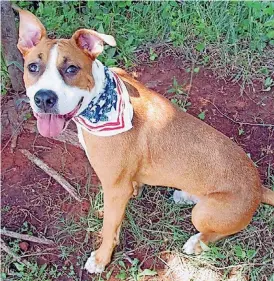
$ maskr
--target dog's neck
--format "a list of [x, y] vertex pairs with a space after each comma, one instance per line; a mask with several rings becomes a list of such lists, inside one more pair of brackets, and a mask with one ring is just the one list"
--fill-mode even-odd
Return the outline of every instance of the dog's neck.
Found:
[[99, 60], [95, 60], [92, 65], [92, 73], [95, 85], [94, 90], [95, 94], [99, 94], [102, 90], [104, 86], [106, 77], [105, 74], [105, 67]]
[[81, 107], [80, 113], [74, 117], [74, 121], [83, 128], [93, 134], [99, 136], [112, 136], [126, 131], [132, 129], [132, 124], [133, 110], [127, 89], [122, 80], [113, 72], [96, 59], [92, 66], [92, 73], [95, 85], [91, 92], [91, 98], [86, 101]]

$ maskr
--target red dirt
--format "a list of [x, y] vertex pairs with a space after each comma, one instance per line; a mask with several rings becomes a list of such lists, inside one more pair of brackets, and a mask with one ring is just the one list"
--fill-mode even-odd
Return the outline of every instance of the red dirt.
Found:
[[[44, 138], [38, 134], [23, 130], [18, 139], [17, 149], [11, 154], [9, 144], [2, 153], [2, 208], [9, 206], [9, 210], [2, 211], [1, 224], [8, 229], [19, 232], [22, 228], [23, 223], [27, 221], [29, 229], [22, 232], [31, 231], [34, 235], [42, 234], [48, 237], [54, 237], [56, 230], [53, 225], [58, 224], [56, 214], [68, 218], [78, 213], [78, 218], [85, 215], [90, 207], [88, 203], [81, 205], [69, 200], [69, 196], [63, 188], [33, 164], [20, 153], [19, 149], [24, 148], [35, 154], [49, 165], [60, 173], [73, 184], [83, 187], [90, 180], [92, 187], [92, 192], [97, 192], [98, 180], [90, 167], [84, 152], [80, 149], [51, 139]], [[247, 91], [241, 95], [239, 86], [222, 81], [218, 81], [210, 71], [201, 70], [198, 74], [194, 74], [191, 89], [189, 84], [190, 74], [186, 72], [182, 64], [172, 57], [168, 57], [152, 65], [137, 68], [136, 72], [139, 80], [149, 87], [170, 98], [172, 95], [166, 93], [172, 86], [173, 77], [175, 77], [180, 85], [184, 83], [184, 89], [190, 89], [189, 100], [192, 104], [187, 111], [196, 117], [201, 111], [206, 111], [205, 122], [211, 125], [228, 136], [241, 146], [250, 154], [253, 161], [258, 161], [262, 182], [267, 178], [267, 168], [273, 161], [273, 128], [250, 125], [241, 126], [224, 117], [220, 112], [239, 122], [262, 123], [274, 123], [274, 97], [273, 92], [265, 92], [261, 90], [259, 84], [255, 86], [255, 92]], [[38, 260], [39, 263], [47, 263], [54, 262], [63, 265], [57, 255], [57, 250], [53, 250], [51, 255], [46, 255]], [[29, 248], [25, 253], [41, 251], [48, 252], [47, 247], [30, 243]], [[9, 137], [5, 128], [1, 145], [5, 145]], [[245, 133], [239, 137], [238, 128], [243, 128]], [[74, 239], [80, 241], [85, 238], [85, 233]], [[82, 196], [89, 198], [81, 188]], [[84, 274], [82, 281], [88, 276]], [[6, 109], [4, 103], [2, 111]]]

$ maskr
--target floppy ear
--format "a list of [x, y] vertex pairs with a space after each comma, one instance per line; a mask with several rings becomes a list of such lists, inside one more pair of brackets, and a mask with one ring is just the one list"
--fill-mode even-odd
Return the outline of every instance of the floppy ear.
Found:
[[42, 38], [47, 36], [45, 27], [42, 24], [39, 19], [30, 12], [25, 10], [19, 9], [17, 9], [19, 13], [20, 18], [19, 31], [19, 38], [17, 46], [20, 51], [23, 55], [24, 56], [29, 50], [35, 46], [40, 42]]
[[104, 42], [109, 45], [114, 47], [116, 46], [116, 42], [113, 36], [100, 33], [97, 32], [93, 30], [84, 29], [80, 29], [73, 34], [72, 38], [76, 43], [80, 49], [81, 49], [86, 53], [92, 58], [94, 59], [99, 55], [101, 54], [104, 48]]

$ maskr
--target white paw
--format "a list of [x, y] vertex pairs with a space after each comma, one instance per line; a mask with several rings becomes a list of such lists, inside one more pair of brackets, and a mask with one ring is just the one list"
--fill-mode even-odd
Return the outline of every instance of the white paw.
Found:
[[105, 267], [102, 265], [100, 265], [96, 264], [95, 257], [95, 251], [93, 251], [87, 261], [84, 268], [90, 273], [101, 273], [103, 272]]
[[179, 190], [175, 190], [173, 194], [173, 199], [176, 204], [185, 204], [192, 205], [198, 203], [199, 199], [198, 198], [194, 196], [189, 194], [186, 192]]
[[195, 247], [198, 242], [199, 244], [199, 238], [200, 240], [201, 233], [197, 233], [199, 234], [196, 234], [190, 237], [184, 245], [183, 248], [184, 253], [188, 254], [191, 255], [189, 254], [194, 254], [195, 252]]

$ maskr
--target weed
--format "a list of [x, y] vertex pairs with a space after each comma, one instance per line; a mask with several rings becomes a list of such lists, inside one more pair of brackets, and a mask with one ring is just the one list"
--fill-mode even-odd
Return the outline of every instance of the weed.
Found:
[[[19, 280], [23, 281], [38, 280], [49, 281], [51, 280], [46, 278], [46, 265], [39, 267], [35, 262], [30, 264], [28, 267], [24, 264], [20, 262], [14, 261], [13, 257], [12, 257], [8, 255], [4, 255], [2, 256], [1, 273], [1, 280]], [[20, 250], [19, 244], [19, 240], [16, 239], [9, 242], [8, 244], [12, 252], [16, 254], [19, 254]], [[9, 276], [13, 276], [13, 279], [9, 278], [6, 277]]]
[[62, 275], [62, 271], [61, 273], [59, 269], [58, 271], [58, 266], [54, 264], [53, 264], [48, 273], [50, 277], [55, 278], [55, 279], [61, 276]]
[[202, 111], [198, 114], [198, 118], [201, 120], [204, 120], [206, 115], [206, 111]]
[[174, 96], [171, 100], [172, 103], [178, 105], [182, 110], [186, 112], [189, 106], [191, 106], [191, 102], [188, 101], [188, 94], [183, 90], [183, 86], [185, 85], [179, 85], [175, 77], [173, 79], [173, 84], [172, 88], [167, 91], [168, 94], [173, 94]]
[[64, 260], [68, 259], [70, 255], [74, 252], [74, 247], [72, 246], [60, 246], [59, 249], [61, 253], [60, 252], [59, 257], [63, 260]]
[[264, 81], [264, 91], [269, 91], [272, 89], [270, 88], [274, 86], [274, 81], [271, 77], [267, 77]]
[[151, 62], [152, 61], [154, 61], [158, 56], [155, 52], [153, 48], [150, 48], [149, 53]]
[[1, 211], [2, 214], [4, 214], [8, 212], [10, 212], [8, 211], [12, 208], [8, 205], [4, 206], [2, 206]]
[[245, 134], [245, 133], [244, 129], [240, 127], [238, 130], [238, 135], [240, 136]]
[[200, 69], [199, 67], [195, 67], [193, 70], [194, 73], [199, 73]]
[[152, 276], [157, 275], [157, 272], [155, 270], [147, 269], [141, 270], [139, 260], [135, 258], [135, 259], [131, 261], [131, 266], [129, 267], [128, 268], [122, 260], [117, 261], [121, 269], [115, 277], [119, 280], [125, 280], [136, 281], [140, 281], [145, 276]]

